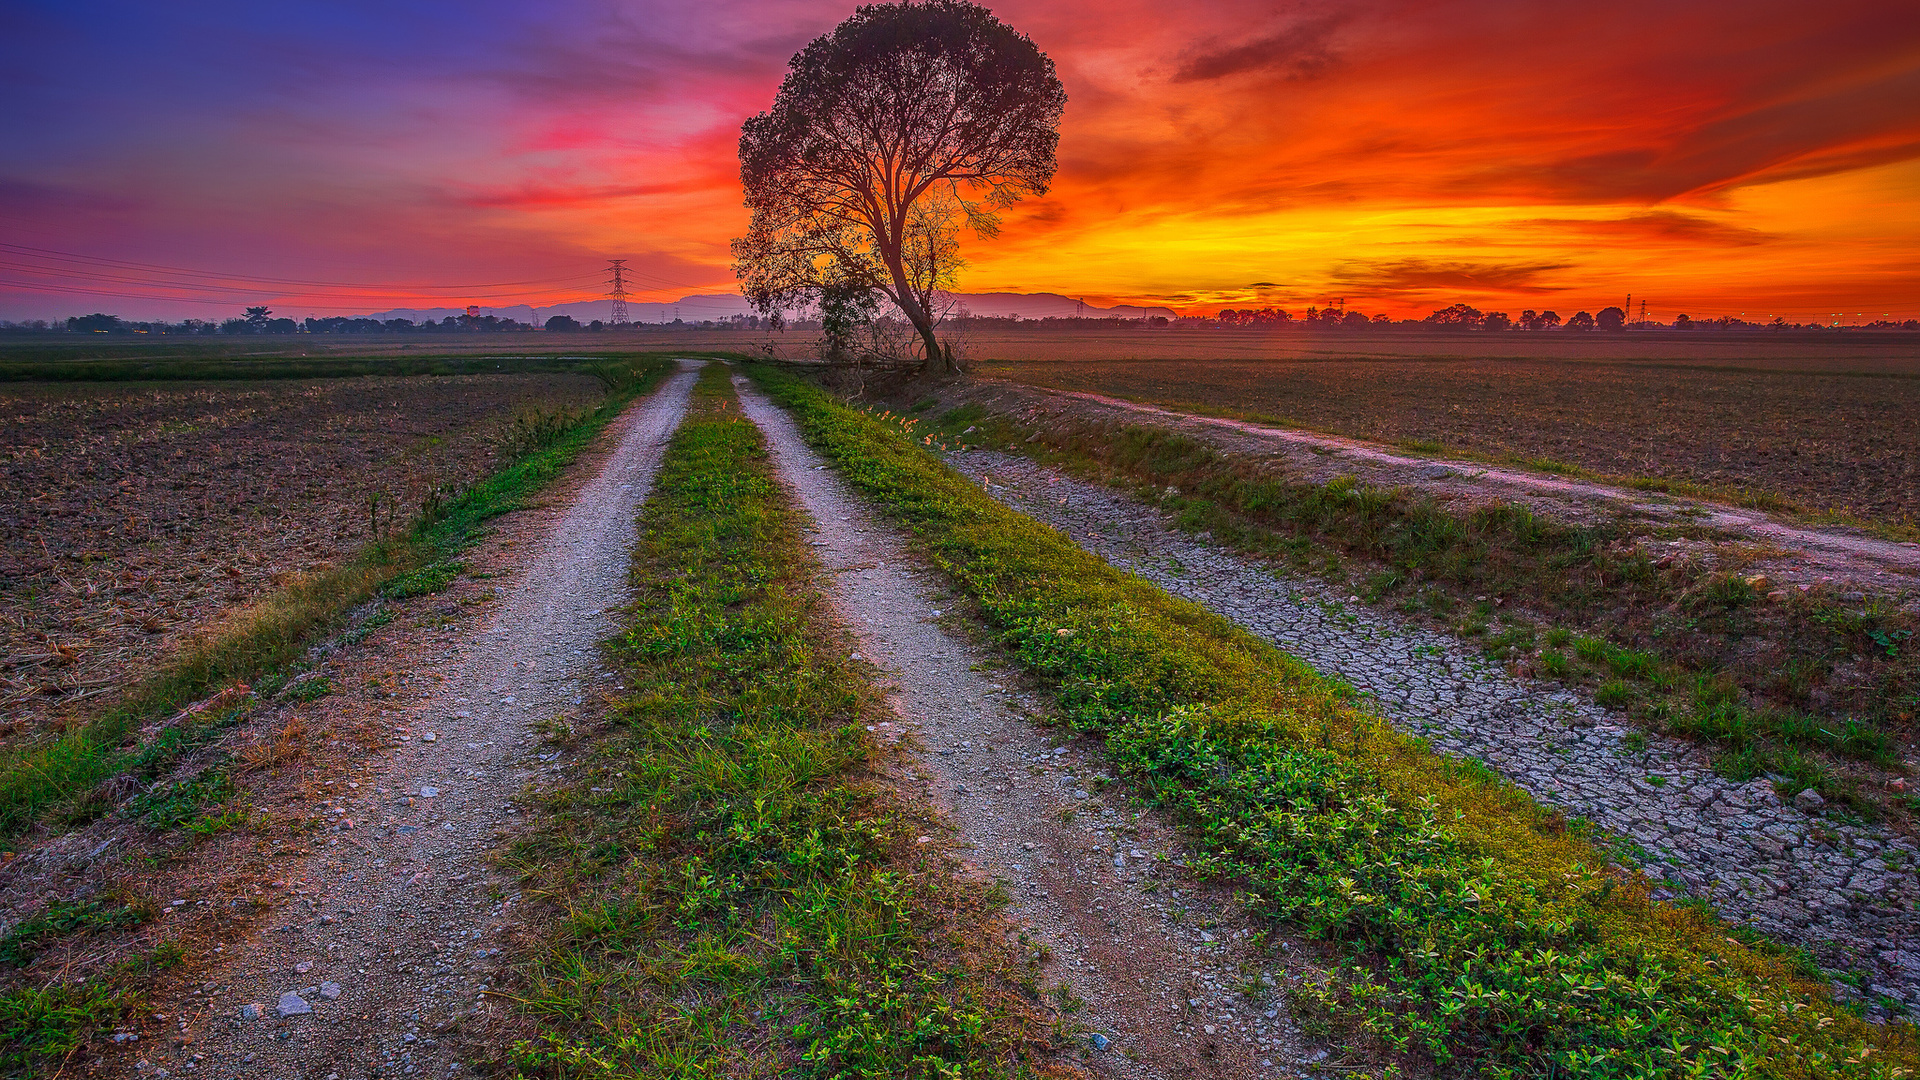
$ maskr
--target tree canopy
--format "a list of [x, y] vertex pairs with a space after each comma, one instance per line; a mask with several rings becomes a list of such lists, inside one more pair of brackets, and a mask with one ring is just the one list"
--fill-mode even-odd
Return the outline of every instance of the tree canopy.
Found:
[[744, 122], [739, 150], [746, 204], [752, 215], [748, 235], [734, 241], [735, 269], [749, 298], [764, 311], [829, 293], [844, 299], [849, 290], [882, 294], [895, 303], [919, 333], [931, 371], [944, 371], [948, 362], [936, 337], [937, 293], [950, 287], [959, 264], [958, 232], [965, 225], [984, 238], [998, 231], [998, 211], [1028, 194], [1044, 194], [1055, 172], [1058, 123], [1067, 98], [1051, 61], [1026, 37], [966, 0], [929, 0], [925, 2], [868, 5], [795, 56], [771, 110]]

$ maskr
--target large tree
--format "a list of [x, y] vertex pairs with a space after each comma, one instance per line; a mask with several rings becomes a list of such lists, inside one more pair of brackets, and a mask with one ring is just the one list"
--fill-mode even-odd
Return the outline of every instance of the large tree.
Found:
[[852, 287], [885, 295], [907, 316], [924, 344], [928, 372], [945, 372], [951, 361], [935, 335], [938, 292], [952, 287], [962, 225], [984, 238], [998, 231], [997, 211], [1026, 195], [1045, 193], [1055, 171], [1059, 119], [1067, 97], [1051, 62], [1033, 43], [981, 7], [963, 0], [930, 0], [926, 2], [868, 5], [795, 56], [771, 110], [744, 122], [739, 151], [746, 204], [752, 215], [748, 235], [734, 241], [735, 269], [749, 298], [765, 312]]

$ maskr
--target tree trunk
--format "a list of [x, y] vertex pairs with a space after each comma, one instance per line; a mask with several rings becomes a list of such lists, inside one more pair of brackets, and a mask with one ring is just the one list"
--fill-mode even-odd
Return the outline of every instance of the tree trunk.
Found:
[[894, 282], [897, 303], [920, 336], [926, 351], [922, 372], [928, 375], [945, 375], [951, 370], [950, 354], [943, 351], [935, 335], [931, 315], [920, 303], [910, 286], [897, 248], [882, 247], [881, 255]]
[[930, 375], [943, 375], [949, 372], [948, 354], [943, 351], [930, 324], [924, 325], [916, 324], [916, 328], [920, 333], [927, 352], [927, 358], [923, 366], [923, 373]]

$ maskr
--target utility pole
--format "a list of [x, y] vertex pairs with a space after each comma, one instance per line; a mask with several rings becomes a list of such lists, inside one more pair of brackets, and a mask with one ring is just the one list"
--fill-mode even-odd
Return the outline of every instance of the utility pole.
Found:
[[611, 259], [608, 269], [612, 275], [610, 283], [611, 289], [609, 295], [612, 300], [610, 318], [611, 325], [625, 325], [629, 323], [629, 316], [627, 304], [627, 295], [624, 278], [624, 259]]

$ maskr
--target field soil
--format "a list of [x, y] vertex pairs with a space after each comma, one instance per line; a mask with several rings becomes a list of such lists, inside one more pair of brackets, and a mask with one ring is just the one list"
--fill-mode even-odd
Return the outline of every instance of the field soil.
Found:
[[[1190, 856], [1170, 821], [1135, 807], [1101, 770], [1099, 743], [1047, 725], [1032, 689], [999, 668], [992, 651], [968, 640], [944, 584], [921, 565], [897, 530], [872, 514], [805, 443], [791, 418], [737, 376], [744, 413], [765, 431], [779, 472], [814, 523], [814, 545], [834, 584], [831, 602], [891, 686], [897, 722], [879, 725], [874, 736], [907, 751], [900, 787], [930, 799], [953, 829], [950, 839], [969, 873], [1006, 883], [1011, 899], [1008, 914], [1028, 939], [1045, 948], [1044, 977], [1086, 1004], [1071, 1018], [1092, 1051], [1085, 1064], [1101, 1075], [1121, 1077], [1291, 1077], [1312, 1053], [1287, 1015], [1280, 987], [1293, 975], [1287, 962], [1251, 950], [1253, 926], [1223, 887], [1198, 885], [1182, 872]], [[1318, 948], [1290, 939], [1276, 949], [1303, 971]]]
[[[246, 776], [253, 825], [212, 839], [157, 842], [136, 822], [110, 817], [0, 868], [0, 911], [17, 918], [48, 897], [102, 894], [154, 896], [164, 914], [142, 934], [175, 938], [189, 946], [183, 972], [156, 990], [148, 1015], [129, 1019], [101, 1056], [70, 1062], [73, 1073], [303, 1078], [472, 1075], [468, 1062], [490, 1059], [502, 1049], [495, 1024], [508, 1007], [489, 997], [514, 941], [520, 898], [512, 878], [491, 866], [491, 852], [521, 815], [515, 798], [565, 767], [541, 740], [540, 723], [593, 710], [618, 686], [598, 650], [625, 598], [634, 517], [684, 408], [695, 373], [685, 369], [618, 419], [539, 505], [494, 521], [492, 535], [465, 557], [471, 573], [446, 592], [388, 605], [392, 623], [315, 648], [316, 674], [335, 689], [305, 704], [288, 700], [243, 724], [226, 750], [245, 763], [260, 759], [246, 744], [281, 743], [281, 760]], [[81, 950], [103, 951], [97, 939], [76, 943]]]
[[1552, 519], [1573, 523], [1626, 519], [1671, 533], [1671, 554], [1706, 557], [1759, 573], [1789, 587], [1869, 590], [1920, 603], [1920, 542], [1880, 538], [1849, 527], [1799, 524], [1723, 503], [1638, 490], [1594, 481], [1440, 456], [1417, 455], [1362, 441], [1241, 420], [1192, 414], [1086, 391], [1049, 390], [1011, 381], [980, 378], [950, 385], [939, 393], [943, 408], [972, 404], [1031, 423], [1066, 421], [1100, 424], [1142, 424], [1182, 432], [1231, 455], [1263, 461], [1303, 480], [1324, 483], [1346, 475], [1383, 488], [1409, 487], [1463, 508], [1494, 499], [1518, 503]]
[[463, 485], [496, 467], [495, 439], [520, 413], [591, 409], [605, 394], [597, 379], [577, 373], [205, 383], [0, 383], [0, 738], [39, 729], [85, 700], [127, 686], [184, 640], [230, 610], [305, 572], [336, 562], [384, 531], [409, 526], [429, 490]]
[[[1920, 524], [1920, 345], [1906, 335], [1854, 348], [1851, 339], [1822, 348], [1759, 341], [1738, 349], [1723, 343], [1580, 336], [1523, 349], [1541, 335], [1502, 335], [1494, 347], [1457, 333], [1427, 339], [1432, 355], [1380, 353], [1368, 335], [1351, 335], [1349, 348], [1314, 356], [1299, 344], [1264, 355], [1255, 348], [1177, 358], [1082, 357], [1077, 347], [1054, 359], [986, 359], [975, 366], [982, 376], [1393, 445], [1615, 479], [1645, 478], [1703, 486], [1732, 499], [1908, 527]], [[1230, 336], [1206, 335], [1224, 349], [1234, 344]]]

